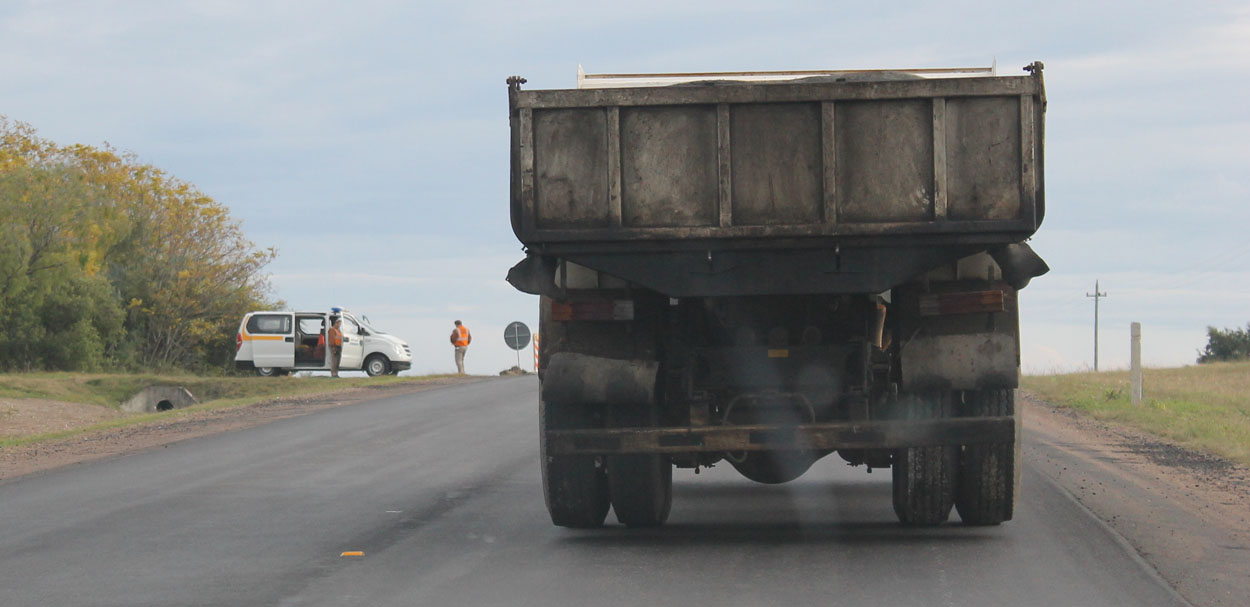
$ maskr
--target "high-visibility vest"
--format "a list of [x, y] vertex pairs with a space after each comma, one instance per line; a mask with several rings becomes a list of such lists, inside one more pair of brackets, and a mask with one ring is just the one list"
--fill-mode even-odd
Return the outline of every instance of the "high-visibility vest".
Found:
[[455, 328], [458, 333], [457, 339], [454, 342], [454, 346], [459, 347], [466, 347], [469, 345], [470, 337], [469, 329], [462, 325]]
[[331, 347], [342, 347], [342, 333], [340, 329], [332, 326], [329, 330], [329, 343]]

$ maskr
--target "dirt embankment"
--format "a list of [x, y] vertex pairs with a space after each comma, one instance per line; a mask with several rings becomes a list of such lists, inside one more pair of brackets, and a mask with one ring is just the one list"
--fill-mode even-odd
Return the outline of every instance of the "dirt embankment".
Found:
[[[94, 431], [58, 440], [41, 441], [34, 444], [0, 448], [0, 483], [21, 476], [67, 465], [142, 450], [208, 434], [244, 428], [325, 409], [458, 383], [480, 381], [486, 378], [449, 376], [416, 383], [406, 383], [355, 389], [329, 394], [270, 399], [247, 406], [203, 411], [180, 411], [150, 422], [125, 427]], [[123, 412], [95, 405], [34, 399], [0, 399], [0, 438], [17, 438], [76, 429], [126, 416]]]
[[53, 433], [87, 426], [123, 416], [122, 412], [102, 406], [42, 399], [22, 399], [0, 398], [0, 438], [18, 438], [28, 436]]
[[1130, 428], [1099, 422], [1066, 409], [1056, 408], [1022, 391], [1019, 396], [1026, 433], [1024, 461], [1049, 477], [1124, 538], [1152, 567], [1185, 598], [1197, 606], [1245, 606], [1250, 595], [1250, 470], [1246, 466], [1186, 449]]

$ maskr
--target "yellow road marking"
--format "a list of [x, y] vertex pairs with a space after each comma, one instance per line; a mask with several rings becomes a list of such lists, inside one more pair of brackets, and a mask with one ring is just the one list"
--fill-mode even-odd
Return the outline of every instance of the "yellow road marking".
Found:
[[364, 556], [364, 551], [346, 551], [341, 553], [340, 557], [359, 556]]

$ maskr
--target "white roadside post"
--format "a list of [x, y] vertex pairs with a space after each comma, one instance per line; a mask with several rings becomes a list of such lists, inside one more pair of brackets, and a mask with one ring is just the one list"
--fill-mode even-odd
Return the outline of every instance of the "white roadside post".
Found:
[[1141, 325], [1138, 321], [1131, 323], [1131, 398], [1133, 406], [1140, 406], [1142, 399], [1142, 379], [1141, 352]]

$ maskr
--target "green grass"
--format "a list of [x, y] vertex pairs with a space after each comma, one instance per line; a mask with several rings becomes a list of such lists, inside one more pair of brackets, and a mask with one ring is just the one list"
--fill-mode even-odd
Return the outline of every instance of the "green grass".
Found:
[[1025, 376], [1021, 386], [1054, 405], [1080, 410], [1098, 419], [1126, 424], [1194, 449], [1250, 464], [1250, 361], [1229, 363], [1216, 363], [1179, 368], [1145, 369], [1143, 373], [1143, 403], [1139, 406], [1132, 406], [1129, 371], [1057, 375]]
[[443, 376], [411, 376], [351, 377], [331, 378], [327, 376], [305, 377], [208, 377], [189, 375], [146, 375], [58, 373], [14, 373], [0, 375], [0, 398], [31, 398], [83, 403], [118, 409], [122, 403], [144, 388], [152, 386], [179, 386], [187, 388], [201, 404], [166, 412], [130, 415], [75, 429], [52, 433], [14, 438], [0, 438], [0, 448], [61, 439], [89, 432], [118, 428], [165, 419], [172, 421], [202, 411], [249, 405], [272, 398], [330, 394], [356, 388], [378, 388], [402, 384], [423, 383]]

